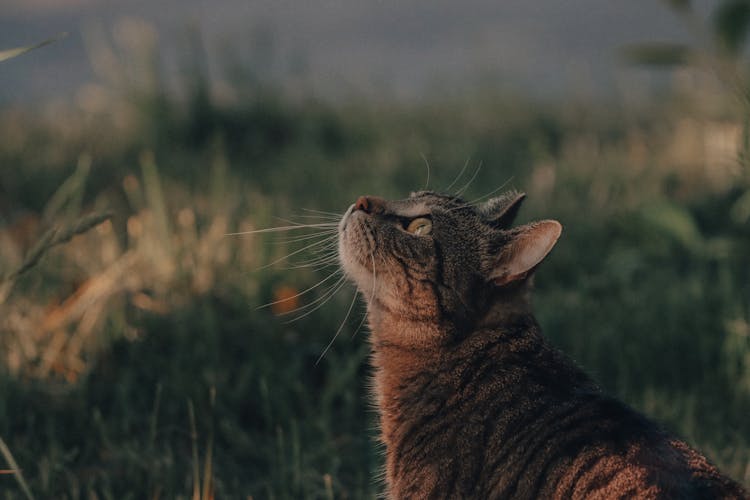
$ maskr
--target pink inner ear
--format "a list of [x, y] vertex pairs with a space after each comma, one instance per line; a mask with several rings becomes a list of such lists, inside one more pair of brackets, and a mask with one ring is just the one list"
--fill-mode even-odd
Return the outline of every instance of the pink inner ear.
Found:
[[527, 274], [542, 261], [554, 246], [562, 231], [562, 227], [559, 222], [552, 220], [546, 220], [517, 228], [518, 232], [513, 239], [503, 251], [491, 277], [495, 284], [500, 285], [525, 278]]

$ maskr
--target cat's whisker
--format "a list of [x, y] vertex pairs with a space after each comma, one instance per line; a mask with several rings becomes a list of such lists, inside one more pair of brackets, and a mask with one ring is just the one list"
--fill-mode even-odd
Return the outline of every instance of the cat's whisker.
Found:
[[465, 172], [470, 162], [471, 158], [472, 157], [468, 157], [459, 173], [456, 177], [447, 188], [444, 189], [444, 192], [450, 192], [451, 188], [456, 184], [463, 175]]
[[430, 165], [425, 155], [421, 152], [420, 151], [420, 156], [421, 156], [425, 164], [427, 171], [427, 177], [425, 185], [423, 189], [425, 191], [427, 191], [429, 186], [430, 176]]
[[340, 261], [336, 258], [325, 259], [304, 261], [291, 263], [287, 265], [283, 266], [283, 269], [289, 270], [294, 269], [307, 269], [320, 270], [329, 267], [334, 266], [338, 266]]
[[304, 208], [302, 208], [303, 211], [310, 212], [316, 214], [322, 214], [320, 215], [335, 217], [339, 219], [344, 215], [340, 213], [339, 213], [323, 211], [319, 210]]
[[473, 206], [481, 202], [495, 194], [499, 191], [505, 189], [507, 185], [514, 179], [511, 177], [501, 185], [501, 186], [486, 194], [482, 196], [467, 202], [458, 205], [447, 210], [448, 213], [458, 210]]
[[319, 269], [339, 264], [339, 259], [334, 244], [323, 248], [312, 250], [310, 252], [310, 257], [302, 260], [296, 260], [290, 259], [288, 264], [281, 266], [282, 269], [299, 269], [308, 268]]
[[315, 253], [321, 253], [330, 249], [338, 246], [338, 242], [337, 240], [338, 234], [334, 234], [320, 241], [325, 244], [324, 247], [320, 248], [314, 250]]
[[307, 260], [292, 263], [295, 265], [303, 264], [312, 265], [334, 263], [339, 261], [338, 256], [333, 253], [332, 249], [325, 253]]
[[332, 257], [337, 254], [336, 250], [338, 245], [336, 241], [321, 240], [315, 243], [319, 244], [315, 248], [310, 248], [309, 255], [306, 260], [315, 260], [324, 258], [328, 257]]
[[284, 238], [279, 238], [276, 243], [287, 243], [285, 244], [294, 243], [298, 243], [298, 242], [311, 240], [317, 238], [321, 238], [332, 239], [338, 236], [335, 231], [325, 231], [316, 233], [297, 236], [292, 236]]
[[294, 295], [258, 306], [257, 309], [267, 308], [267, 307], [289, 301], [299, 297], [313, 290], [329, 280], [333, 277], [342, 273], [343, 273], [343, 270], [338, 270], [331, 273], [325, 278], [321, 280], [314, 285]]
[[322, 245], [330, 243], [326, 240], [321, 240], [307, 245], [286, 255], [275, 260], [261, 267], [257, 268], [257, 270], [261, 270], [273, 266], [273, 265], [288, 259], [293, 256], [305, 251], [316, 247]]
[[316, 311], [325, 305], [329, 301], [345, 286], [346, 286], [346, 282], [342, 282], [333, 290], [325, 296], [325, 300], [319, 303], [311, 309], [285, 322], [285, 324], [290, 324], [300, 320], [308, 316]]
[[281, 269], [288, 270], [307, 269], [311, 269], [316, 271], [320, 271], [332, 267], [338, 267], [340, 263], [336, 262], [328, 262], [330, 263], [325, 263], [305, 264], [285, 266]]
[[280, 316], [284, 316], [294, 314], [309, 308], [313, 308], [289, 320], [285, 323], [291, 323], [299, 320], [310, 314], [322, 306], [335, 295], [342, 287], [346, 285], [346, 275], [343, 275], [321, 295], [321, 296], [307, 304], [286, 312], [280, 314]]
[[309, 268], [316, 269], [330, 266], [337, 265], [337, 259], [322, 259], [318, 260], [305, 261], [291, 264], [285, 268], [289, 269], [300, 269]]
[[506, 188], [507, 185], [513, 180], [513, 175], [503, 183], [499, 187], [488, 193], [467, 203], [470, 205], [474, 205], [490, 197], [500, 191]]
[[325, 230], [307, 234], [282, 237], [278, 238], [279, 242], [292, 243], [314, 239], [316, 238], [328, 240], [336, 238], [338, 235], [336, 230]]
[[328, 246], [326, 247], [319, 250], [321, 251], [315, 251], [311, 252], [311, 257], [306, 260], [297, 261], [292, 263], [293, 265], [304, 264], [311, 264], [320, 262], [324, 262], [335, 261], [339, 259], [336, 251], [335, 253], [335, 246]]
[[308, 232], [304, 233], [291, 233], [287, 235], [281, 235], [277, 238], [282, 239], [287, 239], [291, 240], [296, 238], [300, 238], [318, 236], [328, 235], [329, 236], [337, 234], [338, 230], [338, 224], [332, 226], [324, 227], [308, 228]]
[[353, 308], [356, 301], [357, 295], [356, 291], [355, 291], [351, 302], [347, 312], [339, 327], [331, 340], [325, 348], [315, 363], [316, 367], [323, 358], [330, 348], [340, 333], [343, 329], [351, 313]]
[[295, 217], [299, 218], [310, 219], [315, 219], [325, 221], [338, 221], [342, 218], [330, 215], [332, 216], [315, 215], [303, 214], [295, 215]]
[[318, 258], [312, 259], [305, 261], [296, 262], [290, 265], [285, 267], [285, 269], [291, 269], [327, 267], [331, 265], [338, 265], [339, 260], [337, 255], [327, 255]]
[[362, 318], [357, 327], [354, 331], [350, 339], [354, 339], [366, 321], [368, 316], [367, 315], [367, 310], [365, 306], [365, 310], [363, 312]]
[[305, 259], [297, 261], [290, 261], [289, 264], [291, 266], [298, 266], [307, 267], [314, 266], [320, 264], [326, 264], [335, 262], [338, 259], [332, 255], [332, 249], [327, 249], [325, 253], [322, 253], [318, 255], [313, 254], [310, 258]]
[[375, 296], [376, 286], [376, 278], [377, 276], [375, 262], [375, 255], [373, 251], [371, 251], [370, 254], [372, 263], [373, 285], [372, 284], [371, 298]]
[[483, 161], [480, 160], [480, 161], [477, 168], [472, 176], [466, 184], [459, 190], [455, 193], [455, 195], [460, 197], [469, 187], [473, 182], [476, 178], [478, 174], [481, 170], [483, 165]]
[[224, 236], [236, 236], [254, 234], [281, 232], [304, 229], [317, 228], [323, 228], [334, 229], [338, 227], [338, 223], [329, 223], [303, 224], [298, 224], [287, 226], [283, 226], [260, 229], [241, 232], [225, 233]]
[[[274, 218], [291, 225], [301, 227], [318, 227], [324, 225], [332, 229], [334, 229], [338, 226], [339, 222], [339, 218], [331, 218], [318, 223], [308, 223], [280, 217], [276, 217]], [[316, 217], [319, 219], [321, 217]]]

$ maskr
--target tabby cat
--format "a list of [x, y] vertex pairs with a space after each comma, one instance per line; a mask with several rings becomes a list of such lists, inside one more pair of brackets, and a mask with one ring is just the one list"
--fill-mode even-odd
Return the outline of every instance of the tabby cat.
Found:
[[339, 224], [339, 258], [344, 270], [367, 300], [374, 370], [374, 393], [380, 414], [381, 437], [386, 449], [385, 478], [388, 498], [748, 498], [741, 486], [722, 474], [700, 454], [624, 404], [603, 394], [597, 385], [571, 361], [545, 341], [532, 314], [529, 299], [531, 275], [559, 239], [562, 228], [557, 221], [547, 220], [510, 228], [525, 195], [512, 192], [475, 206], [455, 197], [422, 190], [403, 200], [389, 201], [373, 196], [362, 196], [348, 210]]

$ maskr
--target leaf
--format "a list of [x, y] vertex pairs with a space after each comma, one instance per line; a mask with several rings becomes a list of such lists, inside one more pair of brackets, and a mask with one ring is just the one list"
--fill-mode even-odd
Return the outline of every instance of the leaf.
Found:
[[716, 36], [723, 45], [732, 55], [736, 55], [740, 53], [748, 34], [748, 28], [750, 28], [750, 2], [747, 0], [726, 0], [718, 6], [714, 13], [713, 18], [714, 27]]
[[46, 40], [39, 43], [33, 45], [8, 49], [0, 51], [0, 62], [2, 62], [18, 56], [30, 51], [50, 44], [60, 40], [68, 36], [68, 33], [62, 33], [54, 37]]
[[652, 43], [636, 44], [627, 46], [621, 49], [621, 55], [625, 61], [634, 64], [648, 66], [669, 67], [689, 65], [696, 59], [696, 55], [693, 50], [685, 45], [665, 42], [650, 42]]

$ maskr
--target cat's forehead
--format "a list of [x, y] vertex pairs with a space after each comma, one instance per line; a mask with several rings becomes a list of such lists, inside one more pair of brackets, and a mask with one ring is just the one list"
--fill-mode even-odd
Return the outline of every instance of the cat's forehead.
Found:
[[408, 200], [414, 203], [421, 203], [427, 206], [437, 206], [449, 208], [468, 205], [466, 201], [459, 197], [454, 195], [441, 193], [430, 191], [417, 191], [410, 194]]
[[417, 217], [432, 213], [435, 208], [448, 209], [461, 208], [467, 206], [466, 202], [460, 198], [455, 196], [428, 191], [419, 191], [410, 193], [409, 198], [387, 201], [388, 211], [404, 217]]

